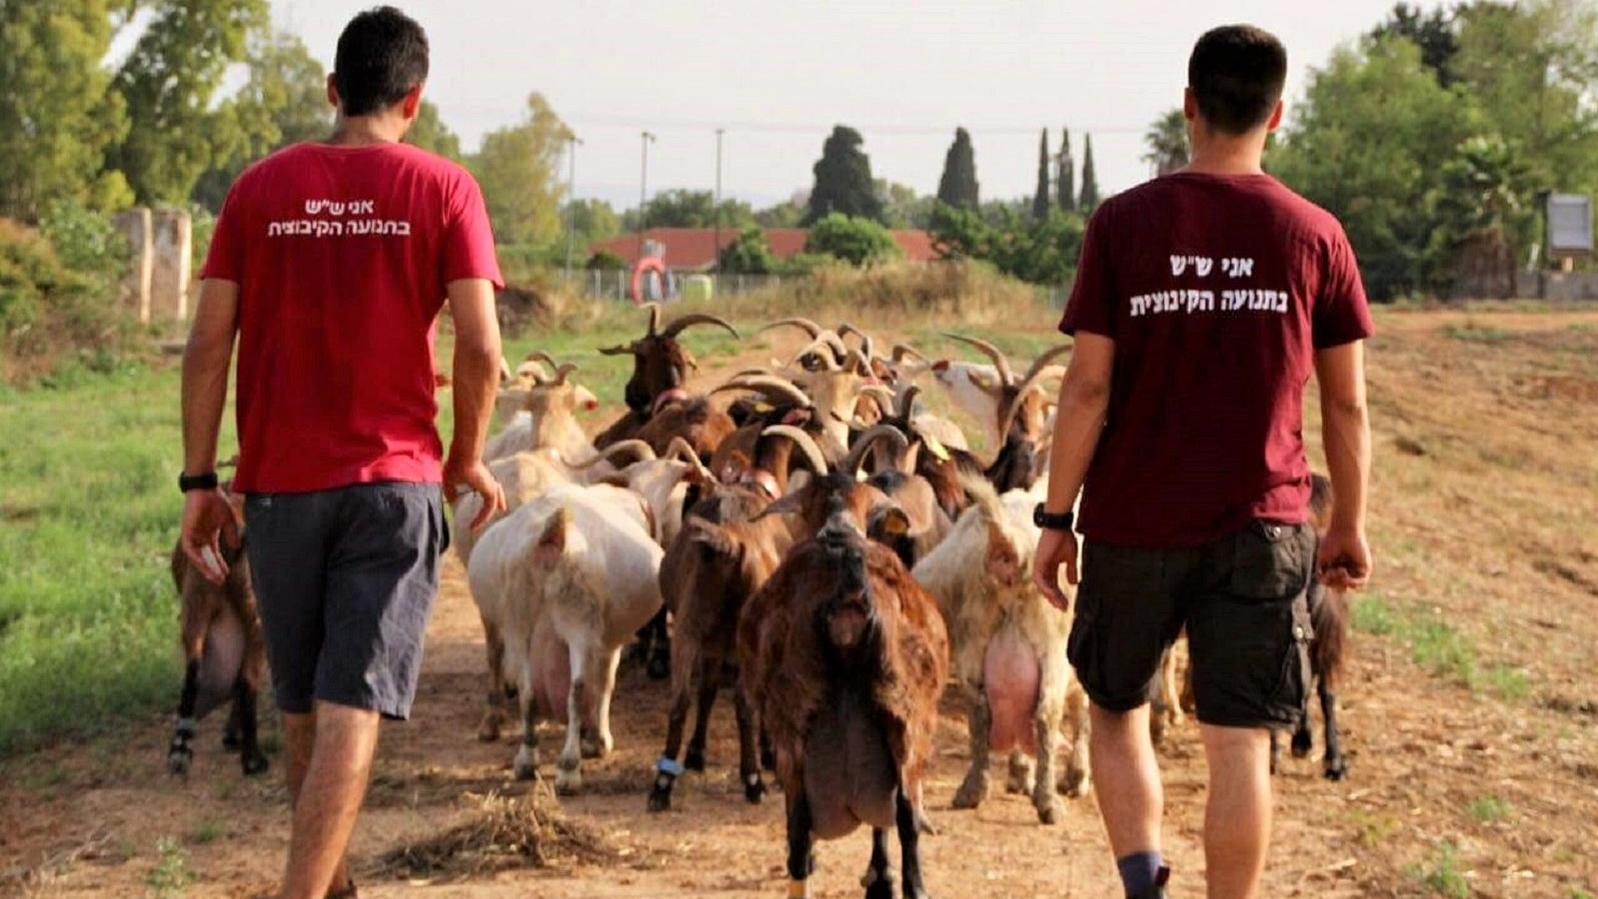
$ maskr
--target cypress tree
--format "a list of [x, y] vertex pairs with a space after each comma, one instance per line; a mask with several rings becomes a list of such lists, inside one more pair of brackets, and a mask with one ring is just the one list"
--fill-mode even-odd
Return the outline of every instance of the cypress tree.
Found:
[[1080, 210], [1085, 214], [1090, 214], [1100, 202], [1100, 194], [1096, 176], [1090, 133], [1084, 137], [1084, 159], [1082, 169], [1082, 184], [1079, 203]]
[[801, 223], [805, 228], [833, 212], [881, 221], [883, 212], [881, 198], [877, 195], [871, 174], [869, 158], [860, 148], [864, 140], [856, 130], [838, 124], [824, 144], [822, 156], [813, 167], [815, 182], [809, 198], [809, 207]]
[[979, 207], [979, 186], [976, 176], [973, 147], [968, 133], [963, 127], [956, 130], [954, 141], [947, 152], [944, 167], [937, 194], [937, 200], [951, 207], [975, 210]]
[[1062, 142], [1060, 151], [1057, 156], [1056, 189], [1057, 204], [1063, 211], [1074, 212], [1076, 208], [1075, 183], [1075, 164], [1071, 154], [1069, 128], [1062, 128]]
[[1048, 149], [1048, 133], [1046, 128], [1041, 131], [1037, 178], [1037, 184], [1032, 205], [1032, 215], [1035, 220], [1041, 220], [1047, 217], [1051, 205], [1050, 176], [1050, 159]]

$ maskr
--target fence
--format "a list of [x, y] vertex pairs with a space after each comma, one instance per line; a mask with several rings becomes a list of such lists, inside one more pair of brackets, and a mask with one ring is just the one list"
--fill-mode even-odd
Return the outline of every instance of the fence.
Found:
[[[727, 297], [780, 286], [785, 278], [779, 275], [709, 274], [672, 272], [667, 280], [665, 296], [658, 296], [659, 282], [655, 280], [647, 285], [656, 292], [647, 298], [671, 300], [683, 298], [685, 294], [691, 294], [695, 288], [690, 287], [690, 279], [708, 281], [712, 296]], [[568, 281], [564, 272], [557, 273], [556, 280], [565, 286], [569, 292], [595, 299], [619, 301], [630, 301], [631, 273], [624, 270], [573, 270]]]

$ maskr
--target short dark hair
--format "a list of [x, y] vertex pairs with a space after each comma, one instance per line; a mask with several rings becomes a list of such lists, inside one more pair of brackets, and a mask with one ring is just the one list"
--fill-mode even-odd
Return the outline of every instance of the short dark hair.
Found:
[[1213, 127], [1231, 134], [1245, 133], [1268, 121], [1282, 94], [1287, 72], [1287, 55], [1283, 44], [1270, 33], [1251, 25], [1229, 25], [1215, 28], [1205, 33], [1195, 45], [1189, 60], [1188, 83], [1201, 114]]
[[393, 6], [381, 6], [359, 13], [347, 25], [338, 39], [334, 70], [334, 77], [342, 111], [345, 116], [368, 115], [396, 103], [427, 78], [429, 66], [429, 49], [426, 34], [418, 23]]

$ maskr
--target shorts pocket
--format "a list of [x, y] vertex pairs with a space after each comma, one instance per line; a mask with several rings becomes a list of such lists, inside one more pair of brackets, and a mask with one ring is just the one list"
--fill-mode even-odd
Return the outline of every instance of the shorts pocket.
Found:
[[1271, 697], [1271, 707], [1280, 721], [1290, 717], [1295, 720], [1307, 710], [1308, 686], [1311, 678], [1310, 645], [1313, 638], [1312, 624], [1305, 599], [1300, 597], [1293, 601], [1290, 638], [1283, 658], [1280, 677]]
[[1314, 557], [1314, 532], [1308, 524], [1292, 525], [1256, 520], [1235, 536], [1232, 572], [1228, 592], [1239, 598], [1266, 600], [1286, 598], [1302, 592], [1307, 588]]

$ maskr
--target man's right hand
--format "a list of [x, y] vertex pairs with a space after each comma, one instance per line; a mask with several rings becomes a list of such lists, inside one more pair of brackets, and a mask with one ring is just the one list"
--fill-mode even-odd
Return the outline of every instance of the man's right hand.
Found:
[[1362, 528], [1333, 525], [1320, 540], [1317, 562], [1317, 569], [1321, 582], [1330, 589], [1345, 590], [1357, 590], [1363, 588], [1368, 580], [1372, 565], [1370, 550]]
[[1059, 587], [1059, 568], [1065, 565], [1067, 582], [1073, 586], [1078, 583], [1077, 562], [1077, 543], [1075, 534], [1067, 530], [1043, 529], [1034, 558], [1034, 583], [1052, 605], [1062, 611], [1069, 611], [1070, 600]]
[[476, 516], [468, 527], [474, 532], [480, 531], [491, 519], [507, 510], [507, 502], [502, 487], [482, 461], [458, 462], [453, 458], [446, 462], [443, 474], [445, 497], [452, 505], [463, 492], [475, 492], [484, 500]]

